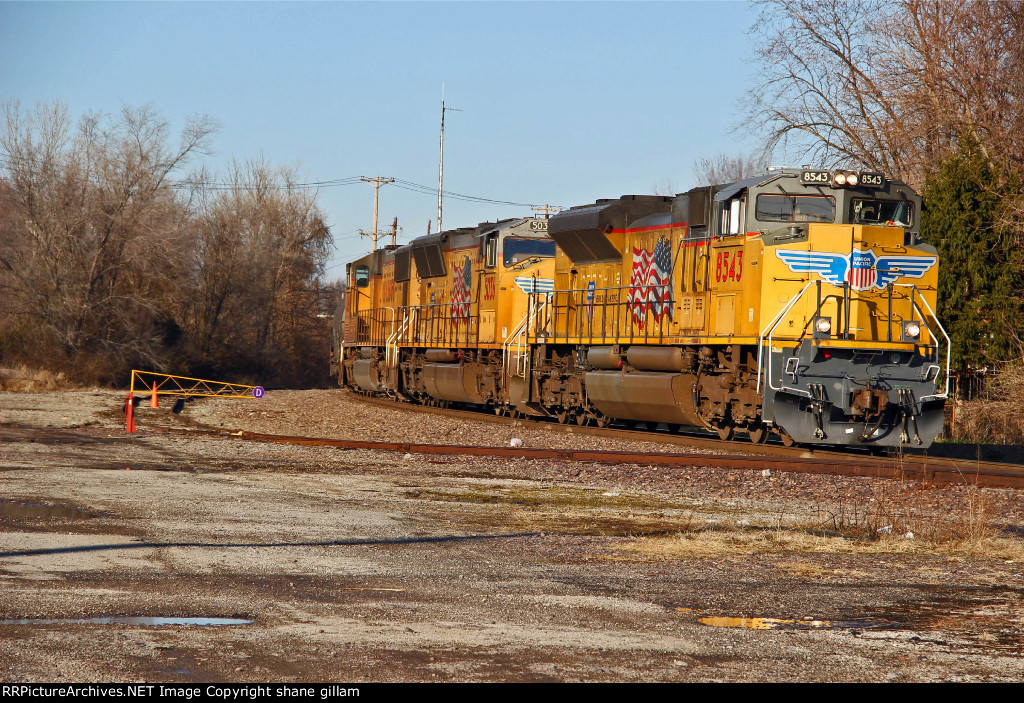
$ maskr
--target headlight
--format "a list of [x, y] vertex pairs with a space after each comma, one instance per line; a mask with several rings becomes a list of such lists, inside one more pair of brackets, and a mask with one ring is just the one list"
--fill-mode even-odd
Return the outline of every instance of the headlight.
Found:
[[859, 181], [857, 174], [849, 174], [846, 179], [848, 185], [852, 186], [856, 186]]
[[907, 335], [911, 337], [919, 337], [921, 332], [921, 328], [919, 324], [915, 322], [911, 322], [906, 324], [905, 330]]
[[826, 317], [819, 317], [815, 322], [815, 330], [819, 333], [825, 335], [829, 334], [831, 330], [831, 319]]
[[840, 185], [841, 186], [846, 184], [847, 180], [847, 175], [844, 173], [837, 173], [834, 177], [834, 181], [836, 185]]

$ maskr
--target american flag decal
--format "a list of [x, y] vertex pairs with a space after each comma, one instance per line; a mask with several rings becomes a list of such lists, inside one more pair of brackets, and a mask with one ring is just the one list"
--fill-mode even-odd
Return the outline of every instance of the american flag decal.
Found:
[[453, 281], [451, 297], [451, 317], [457, 323], [462, 320], [468, 320], [470, 313], [471, 292], [472, 284], [472, 269], [470, 260], [467, 255], [462, 266], [453, 266]]
[[848, 274], [849, 282], [854, 291], [864, 291], [873, 287], [877, 279], [877, 272], [875, 268], [875, 256], [870, 250], [864, 251], [853, 250], [850, 256], [850, 270]]
[[667, 313], [671, 319], [673, 302], [670, 282], [671, 266], [671, 247], [669, 239], [661, 235], [652, 252], [642, 248], [633, 247], [633, 257], [628, 304], [632, 314], [633, 323], [640, 329], [644, 329], [648, 310], [652, 312], [657, 322], [661, 321]]

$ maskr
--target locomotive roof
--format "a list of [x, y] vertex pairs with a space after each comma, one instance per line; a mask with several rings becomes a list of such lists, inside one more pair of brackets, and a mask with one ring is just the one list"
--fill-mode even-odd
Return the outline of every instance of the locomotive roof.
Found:
[[[754, 176], [749, 177], [732, 183], [716, 186], [714, 201], [719, 202], [727, 200], [746, 188], [765, 185], [778, 178], [798, 178], [805, 169], [787, 168], [775, 168]], [[907, 187], [905, 183], [897, 179], [885, 176], [886, 187], [895, 186]], [[820, 169], [824, 171], [846, 171], [849, 169]]]
[[480, 235], [513, 227], [533, 218], [521, 218], [511, 218], [490, 222], [491, 221], [480, 223], [473, 227], [465, 227], [448, 230], [438, 233], [423, 235], [412, 240], [405, 246], [414, 245], [420, 245], [440, 240], [444, 236], [451, 236], [471, 234], [472, 235]]
[[714, 202], [720, 202], [728, 199], [737, 193], [744, 189], [761, 184], [761, 182], [776, 174], [762, 174], [754, 176], [723, 186], [716, 194], [714, 198]]

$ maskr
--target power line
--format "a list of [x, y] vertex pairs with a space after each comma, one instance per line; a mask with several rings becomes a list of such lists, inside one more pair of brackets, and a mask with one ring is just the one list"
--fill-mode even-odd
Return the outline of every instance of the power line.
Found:
[[[327, 188], [354, 185], [362, 183], [362, 176], [351, 176], [315, 181], [286, 184], [267, 184], [265, 188], [277, 190]], [[201, 188], [217, 191], [250, 190], [252, 186], [227, 182], [205, 182], [186, 179], [169, 183], [171, 187], [182, 190]], [[545, 204], [521, 202], [489, 198], [447, 191], [443, 191], [444, 197], [462, 201], [525, 207], [545, 207]], [[438, 195], [436, 187], [395, 178], [394, 187], [409, 191], [434, 196]], [[13, 160], [0, 158], [0, 162], [9, 168], [13, 168], [17, 162]], [[546, 205], [551, 208], [557, 206]]]

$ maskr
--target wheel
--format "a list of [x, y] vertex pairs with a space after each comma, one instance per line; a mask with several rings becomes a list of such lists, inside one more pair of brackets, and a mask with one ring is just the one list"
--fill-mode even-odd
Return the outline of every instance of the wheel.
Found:
[[717, 433], [719, 437], [723, 440], [728, 441], [733, 439], [735, 435], [735, 428], [731, 425], [727, 425], [716, 428]]
[[761, 423], [748, 428], [748, 435], [750, 440], [755, 444], [763, 444], [767, 439], [769, 433], [767, 427]]
[[521, 418], [523, 416], [522, 412], [517, 409], [513, 408], [512, 408], [509, 413], [510, 416], [515, 419]]
[[595, 417], [595, 423], [597, 427], [602, 428], [607, 427], [610, 423], [610, 417], [602, 413], [598, 412]]
[[570, 412], [563, 408], [555, 412], [555, 417], [559, 424], [566, 424], [569, 420], [570, 416]]
[[782, 444], [786, 447], [790, 447], [794, 445], [795, 441], [788, 433], [783, 430], [780, 430], [780, 437]]
[[590, 420], [590, 416], [586, 411], [582, 409], [578, 409], [575, 414], [575, 421], [578, 426], [585, 426], [589, 424]]
[[494, 408], [494, 412], [497, 416], [502, 417], [507, 415], [507, 407], [503, 405], [495, 405]]

